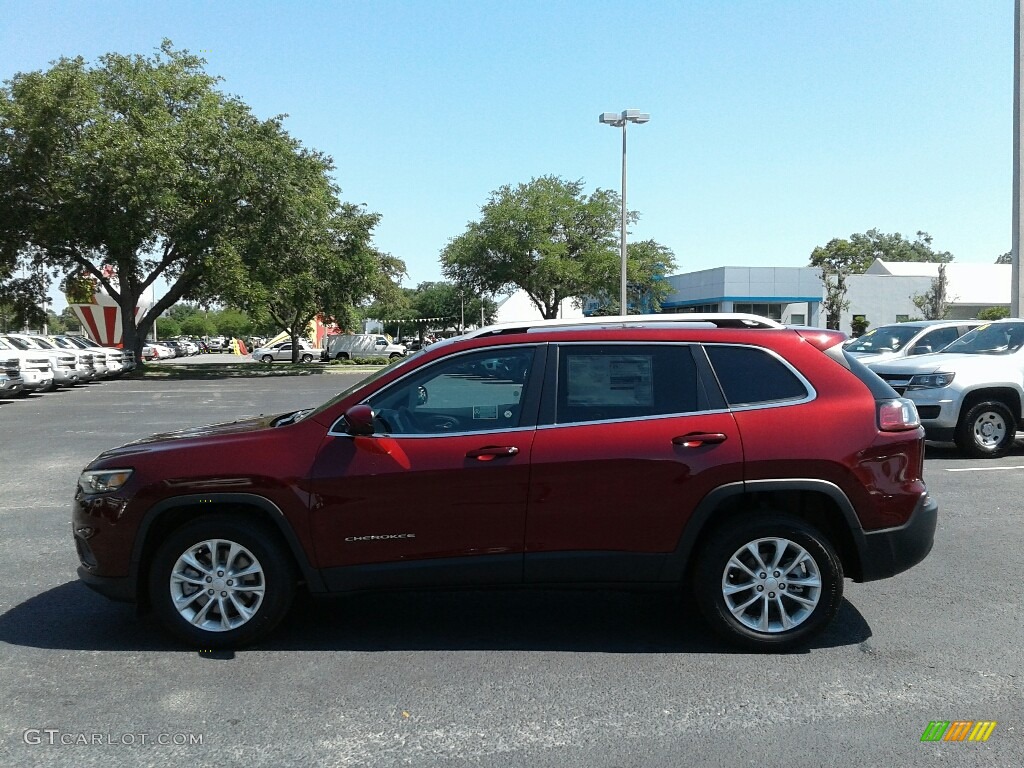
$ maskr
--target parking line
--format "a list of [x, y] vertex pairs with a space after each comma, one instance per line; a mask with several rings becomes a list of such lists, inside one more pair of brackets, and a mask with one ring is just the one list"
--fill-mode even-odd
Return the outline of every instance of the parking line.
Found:
[[1007, 466], [1005, 467], [980, 467], [958, 468], [948, 468], [944, 471], [954, 472], [977, 471], [987, 471], [1010, 470], [1024, 469], [1024, 466]]

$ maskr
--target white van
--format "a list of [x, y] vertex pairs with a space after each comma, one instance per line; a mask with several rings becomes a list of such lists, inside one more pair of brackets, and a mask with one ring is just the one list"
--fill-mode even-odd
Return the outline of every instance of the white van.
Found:
[[344, 334], [325, 337], [325, 345], [321, 355], [321, 360], [345, 360], [357, 357], [386, 357], [392, 360], [402, 357], [406, 355], [406, 345], [392, 343], [387, 337], [381, 334]]

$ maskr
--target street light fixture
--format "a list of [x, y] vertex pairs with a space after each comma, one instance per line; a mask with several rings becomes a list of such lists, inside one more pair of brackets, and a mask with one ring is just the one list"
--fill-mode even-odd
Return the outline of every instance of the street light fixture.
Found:
[[650, 115], [635, 109], [628, 109], [620, 113], [608, 112], [602, 113], [599, 117], [599, 122], [616, 127], [622, 127], [622, 162], [620, 239], [621, 263], [620, 298], [620, 311], [623, 316], [628, 315], [627, 300], [627, 261], [626, 228], [626, 127], [629, 122], [640, 124], [650, 121]]

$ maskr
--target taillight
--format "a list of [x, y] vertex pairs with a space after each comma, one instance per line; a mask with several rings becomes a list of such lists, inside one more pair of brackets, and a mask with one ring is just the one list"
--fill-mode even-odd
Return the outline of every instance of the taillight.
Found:
[[877, 401], [877, 410], [878, 426], [881, 431], [902, 431], [916, 428], [920, 426], [920, 421], [916, 406], [912, 400], [905, 398], [896, 398], [896, 399]]

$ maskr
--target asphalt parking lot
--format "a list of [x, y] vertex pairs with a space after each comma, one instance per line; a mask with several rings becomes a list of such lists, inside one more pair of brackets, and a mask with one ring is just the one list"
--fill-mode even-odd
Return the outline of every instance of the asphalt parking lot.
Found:
[[[260, 647], [235, 653], [202, 654], [173, 645], [150, 620], [91, 592], [75, 580], [77, 561], [69, 529], [69, 504], [80, 468], [106, 448], [158, 431], [317, 404], [365, 373], [172, 381], [153, 379], [114, 381], [0, 404], [0, 766], [540, 766], [618, 768], [637, 766], [853, 766], [952, 765], [1019, 766], [1024, 764], [1024, 445], [998, 461], [963, 460], [951, 447], [929, 446], [925, 476], [941, 507], [936, 546], [924, 563], [893, 579], [861, 585], [848, 582], [838, 620], [809, 651], [774, 657], [732, 652], [712, 638], [688, 601], [671, 596], [618, 593], [398, 593], [300, 601], [280, 631]], [[925, 726], [936, 720], [999, 721], [987, 742], [921, 742]]]

